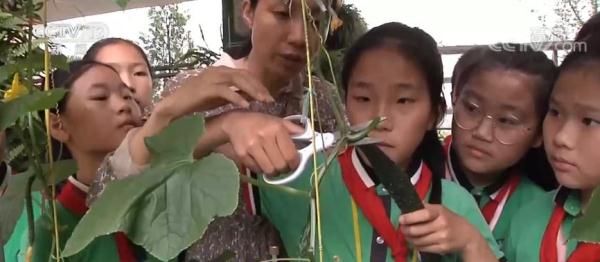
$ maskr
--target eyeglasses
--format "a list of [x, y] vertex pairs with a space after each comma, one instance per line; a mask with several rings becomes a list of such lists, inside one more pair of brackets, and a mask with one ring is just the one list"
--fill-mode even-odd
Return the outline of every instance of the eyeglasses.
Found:
[[507, 145], [514, 144], [526, 134], [532, 130], [532, 128], [527, 126], [522, 120], [515, 116], [510, 114], [489, 115], [477, 104], [460, 97], [456, 102], [454, 110], [454, 120], [458, 127], [464, 130], [473, 130], [479, 127], [486, 118], [492, 121], [492, 132], [496, 140], [503, 144]]

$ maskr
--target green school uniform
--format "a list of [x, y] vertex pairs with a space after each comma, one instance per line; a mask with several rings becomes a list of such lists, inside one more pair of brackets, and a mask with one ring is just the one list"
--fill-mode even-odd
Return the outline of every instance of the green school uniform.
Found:
[[[332, 261], [334, 257], [338, 257], [341, 261], [357, 261], [356, 239], [359, 239], [362, 261], [371, 261], [374, 256], [373, 252], [381, 252], [380, 246], [384, 246], [385, 261], [394, 261], [390, 253], [390, 249], [385, 247], [385, 243], [361, 211], [353, 212], [352, 197], [344, 183], [340, 156], [329, 168], [320, 185], [320, 204], [324, 261]], [[289, 257], [293, 258], [300, 256], [300, 243], [309, 218], [309, 199], [305, 197], [287, 194], [261, 187], [260, 196], [261, 211], [279, 230]], [[492, 236], [475, 203], [467, 192], [455, 184], [448, 181], [441, 181], [442, 192], [441, 197], [444, 206], [465, 218], [477, 228], [488, 242], [491, 248], [499, 258], [502, 255]], [[313, 166], [309, 164], [305, 173], [289, 185], [295, 188], [308, 191], [310, 187], [310, 176]], [[370, 184], [376, 187], [376, 191], [379, 196], [388, 195], [381, 185], [374, 185], [365, 174], [364, 167], [353, 157], [352, 165], [358, 170], [365, 185]], [[387, 216], [396, 229], [401, 212], [395, 204], [391, 204]], [[459, 254], [442, 255], [442, 261], [460, 261]], [[349, 148], [343, 155], [354, 153], [353, 149]], [[359, 238], [354, 229], [357, 221]], [[410, 180], [415, 183], [414, 179], [418, 176], [418, 172]], [[322, 155], [319, 162], [323, 162]]]
[[[29, 229], [28, 231], [27, 213], [24, 207], [11, 236], [7, 242], [4, 246], [4, 261], [11, 262], [21, 262], [25, 261], [25, 257], [26, 251], [29, 245], [28, 235]], [[36, 220], [40, 215], [41, 210], [40, 205], [42, 200], [42, 196], [40, 192], [32, 192], [33, 208], [33, 216]]]
[[[498, 207], [494, 210], [497, 211], [488, 213], [489, 218], [485, 219], [491, 222], [488, 223], [499, 246], [502, 248], [507, 235], [511, 221], [516, 212], [523, 206], [527, 204], [533, 199], [540, 197], [546, 193], [542, 188], [535, 184], [524, 175], [515, 173], [509, 174], [502, 180], [487, 187], [476, 187], [470, 184], [463, 171], [461, 170], [456, 151], [452, 150], [451, 145], [452, 138], [449, 136], [444, 140], [444, 145], [447, 157], [447, 171], [446, 178], [464, 187], [472, 196], [476, 201], [481, 211], [492, 201], [498, 201]], [[506, 187], [510, 187], [511, 180], [515, 179], [516, 187], [509, 194], [501, 196], [500, 192]], [[518, 178], [513, 178], [510, 176], [518, 176]], [[504, 196], [507, 198], [503, 201]], [[486, 216], [484, 211], [484, 217]]]
[[[87, 206], [85, 205], [86, 193], [77, 186], [73, 184], [76, 183], [71, 177], [62, 189], [57, 199], [57, 215], [59, 223], [59, 233], [60, 249], [62, 250], [77, 224], [87, 210]], [[119, 250], [116, 234], [112, 234], [96, 238], [93, 242], [76, 255], [65, 258], [61, 261], [71, 262], [76, 261], [94, 262], [119, 261], [141, 261], [136, 259], [131, 249], [125, 248], [126, 256], [123, 256], [123, 249]], [[42, 262], [55, 261], [53, 247], [54, 239], [54, 235], [52, 219], [47, 215], [43, 215], [36, 223], [36, 237], [33, 248], [32, 262]]]
[[[506, 240], [504, 249], [506, 254], [507, 261], [514, 262], [531, 262], [540, 261], [540, 252], [542, 241], [556, 203], [555, 201], [562, 193], [563, 188], [555, 191], [547, 193], [537, 198], [521, 208], [513, 217]], [[566, 213], [566, 216], [561, 225], [562, 229], [563, 239], [567, 239], [571, 229], [574, 218], [581, 213], [581, 205], [579, 195], [576, 191], [566, 193], [563, 207]], [[577, 241], [571, 240], [567, 240], [566, 253], [567, 257], [571, 255], [577, 246]]]

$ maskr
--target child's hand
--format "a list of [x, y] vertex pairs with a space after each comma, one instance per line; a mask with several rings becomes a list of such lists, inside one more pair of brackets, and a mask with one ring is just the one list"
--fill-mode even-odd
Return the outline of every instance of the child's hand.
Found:
[[154, 113], [166, 115], [173, 119], [195, 112], [204, 111], [229, 103], [231, 103], [244, 108], [249, 106], [249, 102], [246, 98], [264, 102], [273, 102], [274, 100], [265, 87], [245, 70], [228, 68], [229, 67], [208, 67], [198, 75], [186, 79], [178, 89], [158, 103]]
[[467, 245], [480, 235], [478, 231], [468, 221], [444, 207], [440, 205], [431, 205], [425, 203], [425, 208], [411, 213], [400, 216], [400, 227], [407, 241], [413, 244], [417, 250], [425, 252], [441, 254], [454, 253], [463, 253], [467, 249]]
[[245, 166], [255, 172], [261, 172], [268, 175], [274, 175], [288, 172], [296, 168], [299, 163], [299, 155], [290, 134], [301, 133], [303, 129], [289, 121], [276, 117], [260, 113], [244, 112], [231, 112], [224, 116], [221, 127], [233, 149], [237, 159]]

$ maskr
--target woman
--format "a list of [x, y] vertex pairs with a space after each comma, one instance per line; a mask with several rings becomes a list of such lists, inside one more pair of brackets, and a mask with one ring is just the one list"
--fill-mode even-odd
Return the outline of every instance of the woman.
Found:
[[[300, 1], [292, 1], [291, 7], [279, 0], [245, 0], [242, 4], [243, 19], [251, 29], [252, 35], [247, 56], [236, 60], [226, 54], [214, 65], [235, 68], [244, 71], [267, 87], [276, 102], [272, 103], [252, 101], [246, 111], [233, 105], [228, 105], [205, 113], [207, 130], [230, 111], [237, 111], [239, 121], [245, 122], [250, 128], [254, 125], [252, 117], [243, 118], [244, 113], [251, 117], [252, 112], [259, 112], [279, 117], [302, 113], [302, 98], [306, 84], [303, 80], [302, 70], [306, 67], [306, 48]], [[269, 255], [269, 248], [274, 245], [281, 246], [275, 232], [259, 216], [250, 216], [259, 210], [258, 192], [249, 185], [243, 187], [241, 195], [247, 210], [241, 205], [232, 216], [218, 219], [212, 222], [202, 239], [187, 251], [188, 260], [208, 261], [228, 250], [236, 251], [238, 260], [252, 260], [256, 257], [264, 257]], [[230, 144], [223, 146], [218, 150], [239, 163], [256, 171], [270, 173], [283, 172], [294, 168], [297, 160], [292, 157], [273, 164], [269, 159], [275, 159], [281, 150], [269, 142], [255, 145], [268, 154], [262, 159], [251, 155], [242, 156], [242, 150], [234, 150]], [[319, 126], [321, 130], [332, 130], [335, 125], [333, 114], [326, 106], [325, 93], [331, 91], [331, 87], [320, 81], [313, 79], [321, 121]], [[169, 85], [164, 95], [170, 95], [175, 89], [185, 86], [202, 86], [208, 83], [202, 69], [179, 74]], [[122, 175], [116, 173], [109, 163], [103, 166], [99, 179], [103, 184]], [[310, 30], [309, 38], [311, 55], [317, 50], [318, 38], [314, 31]], [[254, 126], [269, 131], [266, 140], [273, 139], [281, 132], [268, 126]], [[311, 2], [312, 17], [317, 17], [318, 7]], [[238, 132], [237, 137], [245, 136], [244, 132]], [[251, 173], [242, 167], [242, 174]], [[113, 159], [121, 158], [113, 154]]]

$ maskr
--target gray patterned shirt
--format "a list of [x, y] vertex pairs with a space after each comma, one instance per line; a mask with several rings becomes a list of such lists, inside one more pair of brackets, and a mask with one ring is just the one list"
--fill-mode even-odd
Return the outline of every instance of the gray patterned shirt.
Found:
[[[211, 223], [202, 238], [188, 249], [186, 255], [186, 261], [211, 261], [227, 251], [233, 251], [236, 255], [235, 261], [257, 261], [271, 258], [268, 250], [273, 246], [277, 246], [281, 249], [282, 245], [277, 232], [268, 221], [246, 210], [240, 192], [240, 203], [232, 216], [216, 218]], [[97, 174], [96, 179], [92, 185], [88, 198], [88, 204], [99, 196], [108, 182], [139, 172], [141, 167], [132, 166], [128, 150], [120, 150], [128, 147], [126, 138], [118, 150], [106, 157]], [[252, 101], [248, 110], [281, 117], [297, 114], [302, 114], [302, 105], [304, 90], [305, 77], [301, 74], [291, 81], [290, 85], [280, 91], [275, 103], [265, 103]], [[334, 86], [313, 76], [313, 84], [318, 117], [321, 121], [316, 124], [316, 130], [325, 132], [334, 131], [336, 124], [335, 118], [326, 95]], [[182, 83], [186, 79], [200, 74], [204, 70], [199, 69], [182, 72], [173, 78], [168, 84], [162, 95], [163, 98], [175, 91]], [[206, 117], [213, 117], [234, 110], [243, 110], [230, 104], [202, 113]], [[214, 64], [237, 68], [236, 61], [224, 53], [221, 59]], [[125, 169], [121, 163], [127, 163]]]

